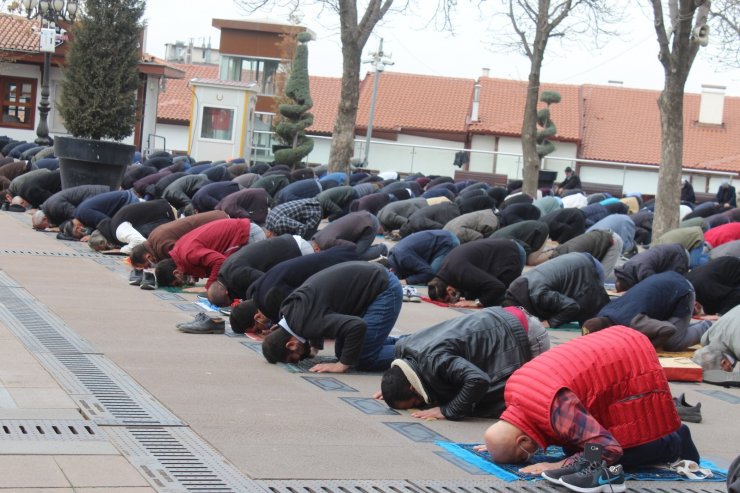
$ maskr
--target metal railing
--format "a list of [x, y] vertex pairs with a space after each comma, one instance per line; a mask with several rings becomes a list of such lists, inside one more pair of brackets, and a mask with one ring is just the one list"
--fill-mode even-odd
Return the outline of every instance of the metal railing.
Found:
[[[453, 165], [455, 154], [462, 150], [469, 154], [469, 171], [505, 174], [511, 179], [523, 179], [523, 158], [522, 154], [476, 149], [464, 149], [460, 147], [452, 147], [402, 143], [372, 140], [369, 167], [373, 169], [390, 170], [406, 173], [422, 172], [428, 174], [443, 174], [452, 175], [457, 168]], [[625, 186], [628, 173], [632, 171], [645, 171], [656, 172], [658, 167], [654, 165], [626, 163], [617, 161], [593, 160], [574, 157], [546, 156], [543, 160], [542, 169], [550, 171], [562, 171], [566, 166], [577, 167], [582, 171], [600, 169], [621, 170], [621, 180], [609, 180], [610, 184]], [[321, 136], [311, 136], [316, 142], [314, 151], [305, 158], [306, 163], [327, 163], [331, 137]], [[737, 179], [738, 173], [733, 172], [683, 168], [682, 175], [704, 177], [708, 185], [710, 179]], [[355, 138], [354, 143], [354, 156], [364, 156], [366, 143], [364, 138]], [[260, 156], [272, 158], [271, 149], [260, 148]]]

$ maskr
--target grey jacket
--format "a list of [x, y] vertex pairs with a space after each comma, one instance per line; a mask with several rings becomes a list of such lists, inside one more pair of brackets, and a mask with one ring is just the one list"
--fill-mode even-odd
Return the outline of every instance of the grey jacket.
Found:
[[407, 222], [409, 217], [416, 211], [429, 205], [425, 198], [415, 198], [396, 202], [392, 202], [381, 209], [378, 213], [378, 218], [385, 231], [389, 232], [400, 228]]
[[539, 318], [547, 320], [551, 327], [556, 327], [572, 321], [582, 322], [595, 316], [609, 300], [593, 258], [589, 254], [574, 252], [550, 260], [525, 273], [511, 283], [505, 295], [506, 303], [513, 305], [520, 305]]
[[642, 252], [630, 259], [621, 266], [615, 268], [615, 275], [620, 281], [624, 289], [628, 289], [644, 279], [654, 274], [671, 270], [683, 275], [687, 273], [689, 269], [689, 255], [686, 249], [681, 245], [677, 243], [667, 244], [656, 245]]
[[170, 184], [163, 192], [162, 197], [166, 199], [175, 209], [180, 209], [190, 204], [193, 196], [200, 188], [212, 182], [206, 176], [201, 174], [195, 174], [193, 175], [187, 175], [179, 178]]
[[491, 209], [486, 209], [461, 215], [445, 224], [444, 229], [453, 233], [457, 236], [461, 243], [464, 243], [487, 237], [499, 228], [499, 219]]

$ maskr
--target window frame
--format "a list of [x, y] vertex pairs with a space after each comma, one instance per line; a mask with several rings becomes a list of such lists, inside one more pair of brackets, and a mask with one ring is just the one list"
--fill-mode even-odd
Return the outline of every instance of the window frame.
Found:
[[[5, 128], [12, 128], [28, 130], [34, 130], [35, 126], [36, 107], [38, 83], [38, 79], [25, 77], [9, 76], [4, 74], [0, 76], [0, 127]], [[29, 103], [13, 102], [5, 99], [8, 86], [14, 84], [22, 89], [24, 84], [31, 84], [31, 100]], [[7, 122], [3, 120], [5, 106], [9, 108], [12, 106], [25, 108], [30, 111], [30, 117], [28, 121], [23, 123]]]
[[[236, 126], [236, 122], [238, 114], [238, 108], [234, 106], [212, 105], [214, 104], [206, 103], [200, 108], [200, 123], [198, 133], [198, 140], [207, 142], [211, 142], [225, 144], [232, 144], [235, 142]], [[231, 111], [231, 126], [230, 131], [231, 139], [224, 139], [209, 137], [203, 137], [206, 109], [214, 109]]]

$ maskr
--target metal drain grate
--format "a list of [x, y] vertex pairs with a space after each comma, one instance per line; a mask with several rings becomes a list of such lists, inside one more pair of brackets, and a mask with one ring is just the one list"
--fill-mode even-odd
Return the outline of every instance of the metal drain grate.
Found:
[[260, 480], [256, 482], [270, 493], [385, 493], [424, 493], [426, 492], [405, 480]]
[[[550, 493], [562, 493], [561, 489], [546, 481], [526, 482], [522, 481], [510, 482], [504, 482], [494, 478], [489, 479], [455, 480], [440, 481], [428, 480], [409, 480], [417, 489], [417, 493], [518, 493], [522, 492], [531, 493], [539, 493], [544, 491]], [[723, 483], [670, 482], [669, 482], [627, 481], [626, 484], [630, 492], [645, 493], [724, 493], [724, 489], [719, 486]]]
[[142, 425], [185, 426], [183, 422], [163, 406], [128, 375], [102, 355], [86, 354], [38, 354], [37, 356], [46, 369], [50, 372], [78, 404], [86, 417], [99, 425]]
[[123, 453], [131, 463], [137, 467], [152, 484], [159, 492], [191, 491], [203, 492], [266, 493], [257, 483], [246, 477], [188, 428], [126, 427], [106, 428], [109, 437]]
[[106, 439], [95, 424], [88, 421], [59, 420], [55, 421], [43, 420], [0, 420], [0, 443], [4, 440], [32, 440], [71, 441], [102, 440]]
[[92, 252], [80, 252], [58, 251], [43, 251], [23, 249], [0, 249], [0, 255], [11, 255], [34, 256], [59, 257], [66, 258], [100, 258], [99, 254]]
[[61, 320], [47, 311], [44, 306], [36, 300], [24, 289], [7, 287], [14, 281], [5, 274], [0, 272], [0, 305], [0, 318], [32, 352], [48, 352], [63, 353], [67, 352], [80, 353], [93, 353], [94, 349], [87, 343], [70, 330]]

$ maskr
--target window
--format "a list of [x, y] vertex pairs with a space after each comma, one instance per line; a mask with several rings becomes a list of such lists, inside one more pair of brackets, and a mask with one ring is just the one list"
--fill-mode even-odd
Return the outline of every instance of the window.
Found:
[[233, 141], [234, 109], [211, 107], [204, 107], [203, 110], [201, 130], [201, 138], [228, 141]]
[[37, 82], [35, 79], [19, 78], [0, 76], [0, 94], [2, 110], [0, 121], [0, 127], [8, 127], [30, 129], [34, 129], [36, 86]]
[[273, 113], [266, 113], [256, 112], [254, 119], [252, 150], [252, 157], [259, 160], [271, 160], [272, 156], [272, 146], [273, 136], [272, 127]]
[[280, 65], [279, 60], [235, 57], [225, 57], [222, 58], [220, 77], [221, 79], [226, 80], [249, 82], [256, 82], [259, 86], [261, 95], [272, 95], [276, 94], [276, 74]]

